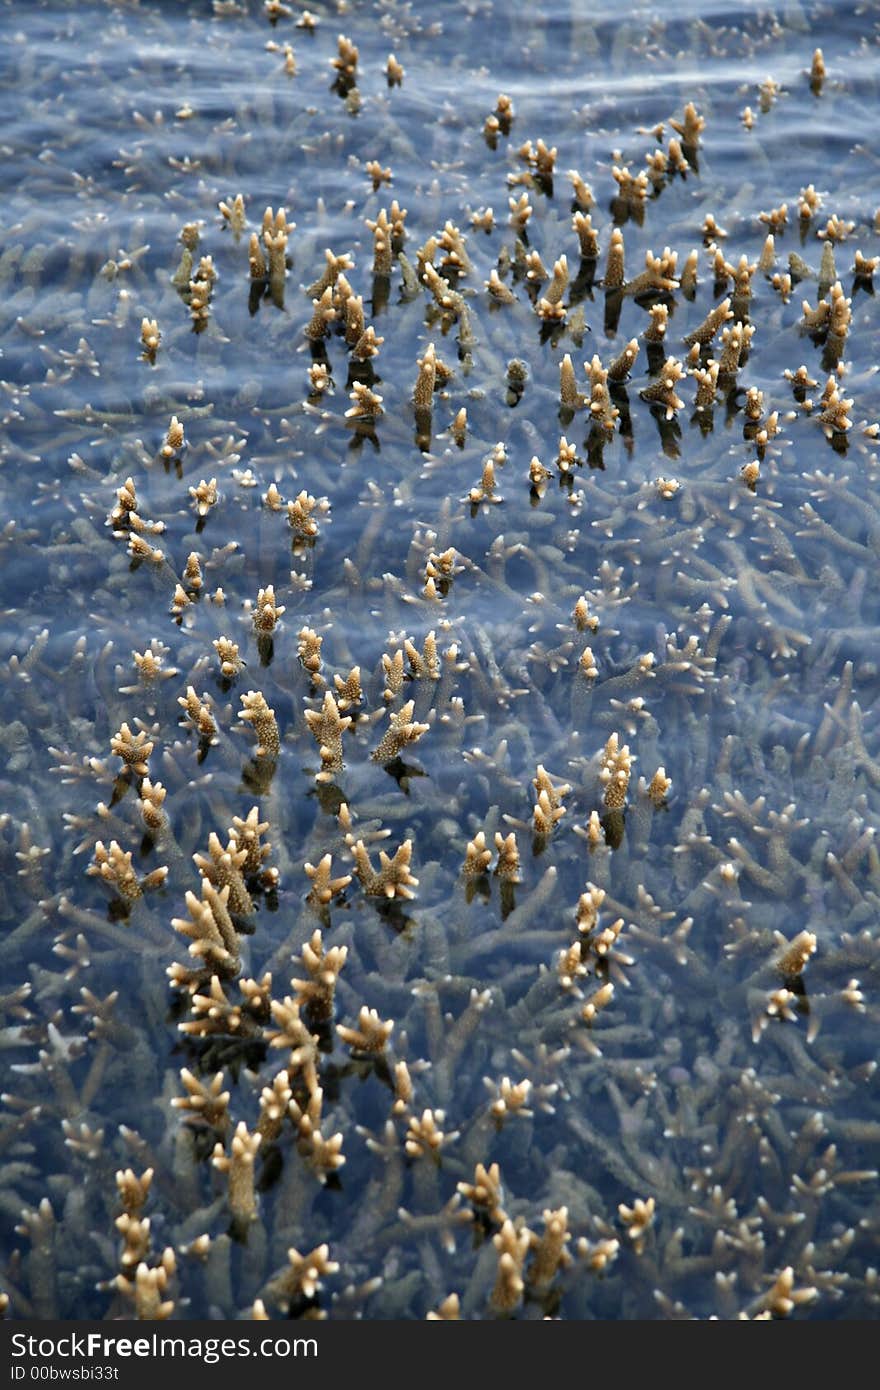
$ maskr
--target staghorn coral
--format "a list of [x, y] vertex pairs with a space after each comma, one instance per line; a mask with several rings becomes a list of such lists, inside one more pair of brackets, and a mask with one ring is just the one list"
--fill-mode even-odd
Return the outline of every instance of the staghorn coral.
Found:
[[341, 714], [339, 705], [330, 691], [326, 690], [321, 711], [305, 710], [305, 718], [310, 732], [318, 744], [321, 760], [321, 769], [317, 775], [317, 780], [331, 780], [334, 773], [341, 771], [343, 766], [342, 743], [342, 735], [352, 726], [353, 716]]
[[133, 735], [127, 722], [123, 722], [116, 734], [110, 740], [111, 752], [122, 760], [124, 768], [131, 770], [136, 776], [146, 777], [149, 770], [148, 761], [156, 744], [147, 735], [143, 729]]
[[[190, 917], [172, 919], [172, 926], [193, 941], [188, 950], [191, 956], [204, 963], [201, 968], [210, 976], [216, 975], [222, 978], [234, 978], [240, 969], [239, 940], [228, 909], [231, 891], [228, 883], [219, 889], [206, 877], [202, 877], [201, 900], [189, 890], [186, 896], [186, 905]], [[199, 974], [184, 977], [177, 967], [172, 977], [175, 983], [182, 984], [185, 978], [188, 985], [199, 982]]]
[[592, 223], [589, 213], [576, 210], [573, 216], [572, 228], [577, 234], [581, 258], [588, 260], [595, 260], [598, 255], [599, 246], [598, 235]]
[[179, 1074], [186, 1092], [185, 1096], [174, 1096], [171, 1101], [172, 1108], [185, 1111], [185, 1123], [199, 1126], [203, 1125], [213, 1130], [224, 1132], [229, 1124], [228, 1108], [231, 1092], [223, 1090], [224, 1076], [222, 1071], [215, 1074], [209, 1082], [205, 1082], [184, 1067]]
[[199, 698], [193, 686], [188, 686], [185, 696], [178, 698], [178, 705], [183, 709], [186, 716], [201, 739], [209, 743], [217, 743], [218, 728], [209, 703], [209, 698], [206, 694]]
[[596, 426], [609, 433], [613, 430], [620, 413], [618, 407], [612, 404], [608, 383], [610, 374], [602, 365], [597, 355], [594, 356], [590, 363], [585, 364], [590, 384], [589, 407], [590, 416]]
[[693, 102], [688, 102], [684, 108], [683, 118], [681, 122], [670, 118], [670, 125], [681, 135], [684, 145], [696, 148], [700, 141], [700, 137], [706, 126], [706, 120], [697, 110]]
[[603, 800], [606, 807], [615, 810], [620, 808], [625, 802], [629, 783], [632, 760], [628, 746], [620, 746], [618, 736], [615, 732], [610, 737], [604, 749], [599, 777], [603, 790]]
[[151, 363], [155, 362], [162, 335], [156, 320], [144, 317], [141, 322], [140, 335], [144, 359]]
[[253, 608], [252, 617], [253, 626], [257, 633], [263, 635], [272, 633], [279, 619], [286, 610], [285, 606], [276, 604], [274, 586], [270, 585], [265, 588], [259, 588], [256, 603]]
[[315, 865], [304, 863], [304, 870], [312, 884], [308, 898], [319, 906], [324, 907], [346, 888], [351, 881], [351, 875], [343, 875], [335, 879], [332, 876], [332, 855], [328, 853]]
[[410, 866], [412, 851], [412, 841], [406, 839], [391, 857], [384, 850], [380, 852], [380, 868], [378, 872], [373, 868], [365, 842], [361, 838], [353, 844], [355, 873], [367, 895], [394, 898], [411, 899], [415, 897], [413, 887], [418, 886], [418, 879], [411, 873]]
[[258, 739], [257, 756], [276, 758], [280, 750], [280, 737], [274, 713], [268, 706], [262, 692], [250, 691], [240, 697], [242, 706], [240, 718], [251, 725]]
[[645, 270], [633, 279], [623, 283], [623, 294], [635, 297], [647, 294], [669, 294], [680, 286], [675, 276], [677, 264], [677, 255], [667, 246], [659, 256], [648, 250], [645, 257]]
[[616, 227], [612, 232], [608, 248], [604, 278], [604, 283], [606, 290], [618, 290], [623, 286], [625, 279], [624, 267], [625, 261], [625, 251], [622, 231]]
[[[807, 80], [753, 96], [752, 137], [737, 131], [739, 93], [713, 85], [711, 131], [664, 81], [668, 68], [765, 61], [809, 71], [822, 16], [761, 12], [745, 26], [632, 29], [623, 18], [581, 19], [571, 53], [538, 9], [496, 27], [488, 79], [527, 86], [524, 54], [547, 63], [541, 141], [506, 149], [513, 104], [500, 100], [483, 140], [456, 139], [457, 112], [431, 101], [431, 64], [468, 50], [467, 8], [391, 7], [352, 16], [327, 101], [327, 50], [261, 48], [222, 0], [197, 16], [142, 3], [88, 27], [89, 94], [109, 157], [96, 174], [93, 120], [82, 121], [81, 64], [33, 63], [39, 9], [23, 14], [10, 61], [12, 180], [0, 277], [4, 290], [0, 479], [4, 599], [0, 922], [4, 925], [2, 1279], [11, 1314], [28, 1317], [864, 1317], [877, 1315], [876, 840], [880, 758], [876, 713], [877, 324], [869, 287], [877, 170], [850, 127], [868, 21], [857, 14], [819, 83], [847, 158], [810, 164], [810, 140], [790, 147], [786, 187], [765, 146], [781, 116], [806, 128]], [[172, 121], [122, 110], [110, 76], [121, 50], [149, 86], [157, 52], [176, 54], [190, 85]], [[649, 129], [632, 132], [626, 100], [572, 112], [559, 94], [623, 66], [645, 85]], [[421, 728], [418, 768], [371, 758], [384, 705]], [[406, 259], [402, 208], [377, 209], [362, 162], [391, 163], [420, 251]], [[342, 1042], [365, 998], [396, 1028], [383, 1053]], [[249, 241], [243, 205], [267, 187], [295, 199], [302, 232], [273, 210]], [[411, 430], [416, 355], [423, 402], [443, 408], [443, 434]], [[857, 285], [839, 278], [839, 241], [858, 217]], [[656, 350], [664, 335], [691, 348], [671, 389]], [[554, 150], [579, 149], [583, 172], [553, 191]], [[801, 335], [788, 284], [814, 279], [801, 293], [823, 305]], [[626, 285], [622, 228], [639, 267], [649, 243], [671, 248]], [[383, 77], [391, 45], [408, 63], [406, 103]], [[204, 117], [205, 52], [229, 121]], [[70, 51], [95, 7], [61, 5]], [[518, 227], [492, 216], [513, 167]], [[193, 951], [167, 974], [171, 922]], [[178, 723], [180, 709], [216, 743], [206, 749]], [[610, 255], [605, 295], [595, 296], [599, 245]], [[646, 776], [621, 789], [622, 751]], [[259, 659], [258, 692], [230, 688]], [[163, 326], [153, 365], [140, 323]], [[230, 733], [240, 700], [255, 740]], [[532, 841], [534, 791], [550, 832]], [[198, 858], [213, 825], [233, 828]], [[615, 757], [594, 753], [615, 731]]]
[[543, 767], [539, 764], [533, 782], [537, 795], [533, 816], [533, 827], [537, 835], [549, 835], [565, 813], [565, 808], [562, 803], [562, 798], [572, 790], [571, 785], [567, 783], [557, 786]]
[[688, 347], [696, 343], [702, 347], [708, 345], [726, 322], [734, 316], [731, 307], [731, 300], [728, 296], [712, 309], [700, 325], [685, 336], [684, 341]]
[[125, 902], [131, 904], [141, 897], [144, 889], [162, 885], [169, 873], [167, 866], [158, 867], [139, 882], [132, 866], [132, 851], [125, 852], [114, 839], [106, 848], [99, 839], [95, 844], [93, 864], [85, 871], [91, 875], [96, 875], [113, 887]]
[[564, 254], [553, 264], [551, 281], [536, 305], [536, 312], [546, 321], [560, 321], [565, 318], [566, 309], [561, 301], [569, 282], [567, 259]]
[[228, 1177], [228, 1205], [234, 1223], [241, 1228], [257, 1219], [257, 1205], [254, 1187], [254, 1169], [256, 1156], [262, 1140], [261, 1132], [249, 1133], [245, 1121], [240, 1121], [230, 1141], [230, 1151], [227, 1155], [223, 1144], [217, 1143], [212, 1158], [213, 1167]]
[[194, 854], [193, 860], [202, 876], [218, 890], [229, 889], [229, 910], [246, 916], [253, 911], [253, 903], [248, 892], [241, 872], [248, 859], [248, 848], [240, 848], [236, 838], [231, 835], [225, 850], [216, 832], [211, 832], [208, 839], [208, 855]]
[[525, 1260], [532, 1241], [532, 1234], [526, 1226], [519, 1228], [508, 1218], [492, 1239], [498, 1255], [496, 1279], [491, 1296], [491, 1306], [498, 1313], [509, 1314], [518, 1306], [525, 1289], [523, 1275]]
[[357, 1026], [352, 1028], [338, 1023], [336, 1031], [342, 1041], [354, 1051], [370, 1054], [384, 1053], [389, 1039], [395, 1025], [393, 1020], [381, 1020], [376, 1010], [363, 1006], [358, 1015]]
[[397, 711], [389, 711], [389, 725], [378, 745], [371, 755], [374, 761], [385, 763], [398, 756], [403, 748], [421, 738], [429, 729], [430, 725], [413, 721], [412, 717], [416, 703], [412, 699]]
[[646, 1200], [637, 1197], [631, 1207], [621, 1203], [618, 1208], [618, 1215], [636, 1254], [641, 1255], [644, 1251], [648, 1232], [654, 1221], [656, 1203], [652, 1196]]
[[336, 1273], [340, 1266], [329, 1258], [329, 1245], [323, 1244], [304, 1256], [293, 1247], [287, 1251], [288, 1267], [270, 1281], [266, 1287], [265, 1294], [273, 1303], [290, 1310], [300, 1296], [311, 1300], [322, 1286], [322, 1281]]
[[[334, 947], [325, 951], [321, 931], [317, 928], [302, 949], [301, 963], [308, 976], [305, 980], [294, 979], [290, 982], [300, 1003], [316, 1020], [331, 1017], [337, 980], [347, 958], [347, 947]], [[326, 902], [340, 889], [328, 882]], [[345, 887], [351, 879], [347, 878], [340, 886]]]
[[668, 357], [664, 362], [659, 375], [659, 380], [641, 392], [643, 399], [664, 409], [667, 420], [671, 420], [676, 411], [683, 408], [684, 403], [676, 392], [677, 383], [685, 377], [685, 371], [678, 359]]
[[230, 840], [234, 841], [238, 848], [245, 851], [245, 858], [241, 866], [246, 878], [261, 875], [266, 883], [277, 883], [277, 871], [266, 867], [265, 862], [272, 852], [271, 845], [261, 843], [263, 837], [270, 827], [269, 821], [261, 821], [258, 806], [253, 806], [245, 817], [235, 816], [229, 829]]

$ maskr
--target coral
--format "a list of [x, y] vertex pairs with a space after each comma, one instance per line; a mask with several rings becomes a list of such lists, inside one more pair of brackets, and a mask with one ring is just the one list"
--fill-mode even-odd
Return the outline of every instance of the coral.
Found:
[[[675, 276], [677, 257], [667, 246], [659, 256], [653, 254], [650, 250], [645, 253], [645, 270], [633, 279], [625, 282], [622, 289], [625, 294], [635, 297], [646, 294], [668, 294], [678, 288], [679, 283]], [[606, 286], [608, 282], [606, 273]]]
[[659, 380], [651, 386], [643, 390], [641, 394], [645, 400], [659, 405], [665, 409], [666, 420], [671, 420], [676, 411], [683, 408], [684, 403], [676, 393], [676, 384], [685, 377], [685, 371], [678, 359], [669, 357], [664, 362], [659, 374]]
[[232, 835], [225, 850], [216, 833], [211, 831], [208, 841], [208, 855], [194, 854], [193, 859], [199, 872], [218, 890], [229, 889], [229, 910], [246, 916], [253, 911], [253, 903], [247, 890], [241, 871], [248, 858], [248, 848], [239, 848], [237, 841]]
[[608, 249], [604, 279], [605, 290], [616, 290], [622, 287], [625, 279], [624, 264], [625, 251], [622, 231], [616, 227], [612, 232]]
[[405, 69], [393, 53], [389, 53], [386, 63], [386, 75], [389, 88], [390, 87], [402, 85], [403, 79], [405, 75]]
[[329, 1246], [325, 1244], [316, 1248], [306, 1255], [302, 1255], [293, 1247], [288, 1252], [288, 1268], [270, 1281], [265, 1290], [266, 1295], [274, 1304], [289, 1310], [298, 1298], [312, 1299], [321, 1287], [323, 1280], [337, 1273], [340, 1266], [329, 1258]]
[[603, 801], [608, 810], [617, 810], [625, 803], [629, 782], [632, 759], [627, 745], [619, 746], [617, 733], [611, 735], [605, 747], [599, 779], [603, 789]]
[[151, 362], [155, 361], [162, 336], [156, 320], [144, 317], [141, 322], [140, 335], [144, 358]]
[[382, 1021], [375, 1009], [368, 1009], [365, 1005], [359, 1012], [357, 1026], [353, 1028], [338, 1024], [337, 1032], [341, 1040], [354, 1051], [370, 1054], [380, 1054], [385, 1052], [388, 1041], [395, 1025], [393, 1020]]
[[357, 840], [353, 847], [356, 874], [367, 895], [394, 898], [411, 899], [415, 897], [413, 889], [419, 882], [411, 872], [412, 840], [405, 840], [391, 857], [384, 851], [380, 851], [380, 868], [378, 872], [373, 868], [364, 840]]
[[[0, 557], [5, 589], [0, 676], [0, 917], [4, 946], [0, 1311], [18, 1319], [867, 1319], [880, 1308], [876, 1064], [880, 775], [876, 615], [880, 534], [876, 283], [877, 167], [856, 121], [871, 15], [862, 6], [832, 54], [818, 10], [756, 8], [744, 26], [578, 14], [562, 23], [529, 6], [498, 24], [490, 5], [344, 5], [348, 35], [289, 2], [261, 5], [255, 27], [236, 0], [200, 6], [115, 5], [109, 25], [65, 0], [58, 44], [41, 42], [39, 7], [21, 7], [9, 60], [0, 427]], [[745, 93], [712, 72], [752, 72], [757, 55], [777, 76]], [[133, 91], [164, 93], [139, 112], [120, 97], [120, 53]], [[823, 120], [841, 158], [812, 157]], [[651, 113], [637, 128], [620, 77]], [[479, 25], [493, 37], [471, 64]]]
[[[313, 1018], [324, 1019], [331, 1016], [338, 977], [347, 959], [348, 951], [346, 947], [334, 947], [325, 951], [321, 931], [316, 929], [302, 950], [301, 963], [308, 976], [306, 980], [294, 979], [291, 983], [301, 1006], [307, 1010]], [[333, 881], [327, 876], [323, 879], [324, 887], [319, 886], [319, 878], [316, 873], [313, 877], [313, 893], [315, 900], [323, 905], [350, 882], [350, 878]]]
[[352, 716], [341, 714], [339, 705], [330, 691], [326, 691], [321, 711], [305, 710], [305, 717], [309, 730], [318, 744], [321, 760], [321, 771], [317, 774], [318, 780], [331, 780], [334, 773], [341, 771], [343, 766], [342, 747], [342, 736], [351, 726], [353, 721]]
[[491, 1296], [491, 1305], [497, 1313], [510, 1313], [517, 1307], [523, 1295], [525, 1287], [523, 1276], [525, 1259], [532, 1243], [532, 1233], [525, 1227], [519, 1228], [508, 1218], [502, 1225], [500, 1231], [493, 1236], [493, 1243], [498, 1254], [496, 1281]]
[[268, 634], [273, 632], [279, 619], [286, 610], [285, 606], [276, 604], [274, 585], [270, 585], [265, 588], [260, 588], [251, 618], [256, 631], [261, 634]]
[[373, 760], [379, 762], [388, 762], [399, 755], [406, 746], [417, 741], [430, 728], [428, 724], [415, 722], [412, 718], [416, 702], [410, 700], [398, 712], [389, 711], [389, 726], [372, 755]]
[[319, 862], [317, 866], [305, 863], [304, 870], [312, 883], [309, 895], [310, 900], [321, 906], [326, 906], [331, 900], [345, 889], [351, 881], [351, 875], [343, 875], [336, 879], [332, 878], [332, 857], [328, 852]]
[[227, 1176], [229, 1209], [234, 1222], [243, 1227], [257, 1219], [257, 1206], [254, 1185], [254, 1164], [262, 1138], [259, 1132], [249, 1133], [245, 1122], [240, 1121], [230, 1141], [230, 1153], [226, 1153], [222, 1144], [215, 1146], [212, 1162], [214, 1167]]
[[99, 840], [95, 844], [94, 863], [87, 869], [87, 873], [96, 875], [115, 889], [124, 902], [131, 904], [141, 897], [143, 889], [161, 885], [165, 880], [169, 872], [166, 865], [154, 870], [140, 882], [132, 868], [132, 851], [124, 852], [119, 844], [113, 839], [107, 847]]
[[578, 238], [580, 253], [583, 258], [593, 260], [597, 258], [599, 246], [598, 235], [593, 225], [589, 214], [578, 210], [573, 214], [572, 227]]
[[210, 974], [225, 978], [235, 978], [240, 968], [238, 936], [228, 910], [231, 890], [228, 884], [219, 889], [206, 877], [202, 878], [200, 899], [189, 890], [185, 899], [189, 917], [172, 919], [172, 926], [192, 941], [188, 951], [197, 961], [204, 962], [204, 970]]
[[546, 320], [560, 320], [564, 318], [566, 311], [561, 301], [569, 282], [567, 259], [564, 254], [553, 265], [551, 282], [547, 287], [542, 297], [537, 301], [536, 310], [541, 317]]
[[655, 1219], [655, 1199], [651, 1197], [646, 1200], [636, 1198], [631, 1208], [621, 1202], [618, 1208], [618, 1215], [636, 1254], [640, 1255], [644, 1252], [647, 1234]]
[[700, 325], [689, 333], [683, 340], [687, 346], [697, 343], [701, 346], [705, 346], [710, 343], [725, 322], [732, 318], [731, 300], [728, 296], [712, 309]]
[[684, 108], [683, 120], [680, 122], [671, 118], [670, 125], [681, 135], [685, 146], [695, 147], [699, 144], [701, 135], [706, 126], [706, 121], [698, 112], [693, 102], [688, 102]]

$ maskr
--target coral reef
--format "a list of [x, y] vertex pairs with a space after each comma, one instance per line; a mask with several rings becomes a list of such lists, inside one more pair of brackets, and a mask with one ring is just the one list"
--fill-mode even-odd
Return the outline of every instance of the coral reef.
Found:
[[[863, 109], [877, 82], [864, 9], [836, 34], [807, 12], [750, 11], [741, 29], [632, 10], [599, 19], [580, 5], [556, 23], [537, 7], [404, 4], [345, 5], [346, 34], [288, 5], [37, 4], [15, 19], [30, 40], [10, 45], [7, 143], [16, 167], [1, 258], [0, 926], [3, 930], [0, 1309], [13, 1318], [872, 1318], [880, 1307], [877, 1057], [880, 871], [878, 318], [878, 167]], [[792, 111], [826, 134], [791, 151]], [[121, 51], [151, 111], [117, 78]], [[747, 89], [718, 78], [729, 62], [749, 72]], [[498, 30], [497, 52], [475, 43], [484, 22]]]

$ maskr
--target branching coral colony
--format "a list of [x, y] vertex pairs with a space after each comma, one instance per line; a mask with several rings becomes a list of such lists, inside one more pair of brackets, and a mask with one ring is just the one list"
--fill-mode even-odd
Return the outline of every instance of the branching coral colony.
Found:
[[[1, 669], [0, 917], [4, 938], [0, 1306], [15, 1317], [178, 1318], [876, 1317], [880, 1307], [876, 1053], [880, 959], [878, 580], [878, 166], [846, 125], [862, 92], [871, 30], [835, 40], [835, 58], [768, 10], [739, 29], [637, 30], [582, 17], [570, 52], [539, 8], [485, 15], [499, 36], [489, 94], [418, 118], [412, 100], [443, 63], [469, 74], [471, 7], [444, 6], [442, 35], [425, 5], [353, 8], [340, 35], [292, 5], [267, 5], [269, 48], [220, 0], [206, 17], [143, 4], [91, 25], [92, 6], [70, 7], [70, 32], [89, 45], [89, 93], [112, 157], [96, 169], [77, 63], [45, 70], [22, 44], [9, 146], [21, 152], [1, 257], [0, 562], [7, 590]], [[133, 114], [118, 98], [118, 53], [185, 52], [195, 38], [224, 100], [200, 99], [198, 63], [178, 109]], [[650, 61], [649, 125], [634, 131], [614, 99], [572, 113], [554, 94]], [[812, 164], [811, 143], [779, 162], [780, 120], [826, 121], [833, 98], [842, 157]], [[710, 82], [714, 63], [750, 65], [781, 63], [748, 99]], [[682, 44], [709, 90], [673, 108], [658, 73], [681, 68]], [[539, 52], [558, 78], [535, 108], [518, 67]], [[153, 82], [153, 60], [133, 57], [137, 81]]]

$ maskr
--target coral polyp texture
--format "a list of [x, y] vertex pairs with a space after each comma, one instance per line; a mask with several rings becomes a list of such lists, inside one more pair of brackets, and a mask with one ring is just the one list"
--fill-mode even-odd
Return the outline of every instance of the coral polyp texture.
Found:
[[35, 3], [4, 35], [5, 234], [0, 263], [0, 764], [0, 1056], [0, 1308], [18, 1318], [202, 1319], [872, 1318], [880, 1312], [880, 1104], [876, 1082], [880, 976], [880, 450], [876, 273], [880, 258], [876, 19], [869, 6], [743, 10], [742, 23], [628, 7], [355, 1], [345, 5]]

